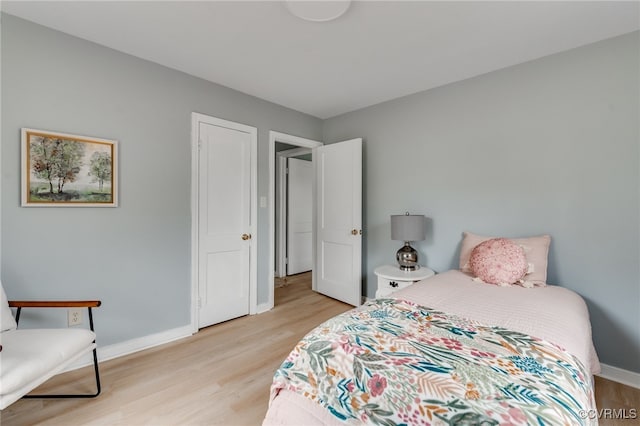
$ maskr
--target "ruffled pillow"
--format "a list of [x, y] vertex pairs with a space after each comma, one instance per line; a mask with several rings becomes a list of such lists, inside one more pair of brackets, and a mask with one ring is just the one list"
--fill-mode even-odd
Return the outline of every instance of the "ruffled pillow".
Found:
[[[521, 238], [510, 238], [511, 241], [523, 248], [529, 264], [529, 268], [524, 287], [541, 286], [546, 286], [548, 255], [551, 239], [550, 235], [540, 235], [540, 236]], [[471, 273], [470, 263], [469, 261], [472, 250], [479, 244], [485, 241], [502, 236], [483, 236], [464, 231], [460, 254], [460, 271], [467, 273]]]
[[523, 283], [523, 279], [528, 271], [529, 267], [524, 249], [510, 240], [505, 238], [495, 238], [483, 242], [477, 245], [472, 251], [469, 261], [469, 265], [472, 273], [478, 278], [486, 283], [506, 286], [518, 283]]

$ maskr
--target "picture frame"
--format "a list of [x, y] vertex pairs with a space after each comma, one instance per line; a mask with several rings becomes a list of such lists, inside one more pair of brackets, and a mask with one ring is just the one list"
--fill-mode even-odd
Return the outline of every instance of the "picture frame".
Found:
[[26, 128], [21, 128], [22, 177], [21, 175], [21, 206], [26, 207], [118, 207], [118, 142], [113, 140]]

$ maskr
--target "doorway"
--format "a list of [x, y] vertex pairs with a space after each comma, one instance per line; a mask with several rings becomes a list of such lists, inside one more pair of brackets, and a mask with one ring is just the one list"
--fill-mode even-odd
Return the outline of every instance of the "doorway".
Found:
[[286, 172], [287, 179], [286, 190], [286, 226], [286, 275], [289, 276], [311, 271], [313, 267], [312, 244], [312, 227], [313, 223], [312, 216], [312, 206], [313, 177], [312, 160], [308, 155], [288, 158]]
[[284, 280], [288, 276], [312, 270], [312, 199], [313, 183], [312, 154], [310, 149], [296, 147], [276, 141], [275, 206], [275, 277]]
[[[268, 306], [265, 310], [271, 309], [274, 305], [274, 290], [276, 277], [284, 277], [288, 274], [285, 261], [286, 256], [286, 232], [287, 226], [283, 219], [286, 215], [277, 214], [286, 210], [285, 197], [277, 195], [286, 192], [282, 177], [286, 168], [287, 158], [301, 157], [309, 160], [311, 151], [315, 147], [323, 146], [321, 142], [282, 133], [270, 131], [269, 138], [269, 174], [270, 178], [269, 193], [269, 211], [270, 235], [269, 246], [270, 250], [269, 261], [270, 268], [269, 281], [269, 295]], [[312, 233], [304, 236], [298, 235], [298, 240], [304, 240], [312, 237]]]

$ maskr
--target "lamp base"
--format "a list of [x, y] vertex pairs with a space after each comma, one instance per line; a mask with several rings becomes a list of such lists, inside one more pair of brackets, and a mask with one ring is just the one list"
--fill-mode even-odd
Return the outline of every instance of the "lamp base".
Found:
[[400, 269], [406, 271], [413, 271], [419, 269], [418, 259], [418, 255], [417, 251], [410, 246], [409, 242], [405, 242], [405, 245], [398, 250], [396, 254], [396, 258]]

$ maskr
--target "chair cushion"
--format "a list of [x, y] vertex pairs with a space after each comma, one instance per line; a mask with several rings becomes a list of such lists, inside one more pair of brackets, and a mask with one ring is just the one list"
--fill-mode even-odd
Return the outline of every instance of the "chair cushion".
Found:
[[89, 349], [93, 349], [94, 345], [95, 335], [92, 331], [85, 329], [67, 329], [19, 329], [7, 331], [0, 333], [0, 343], [4, 349], [0, 352], [0, 395], [6, 395], [29, 384], [38, 385], [53, 375], [58, 373], [70, 362]]
[[8, 304], [8, 300], [5, 292], [0, 281], [0, 332], [7, 330], [17, 329], [17, 325], [14, 318], [11, 310]]

